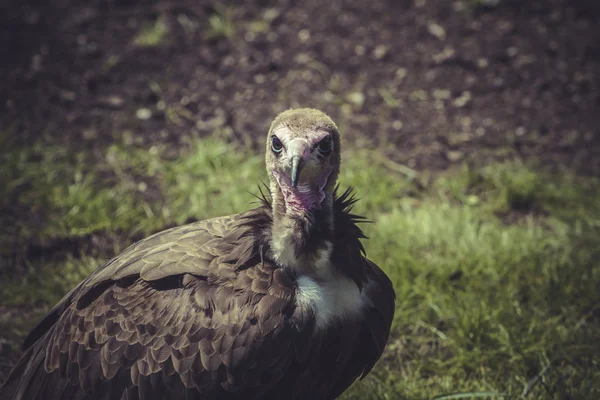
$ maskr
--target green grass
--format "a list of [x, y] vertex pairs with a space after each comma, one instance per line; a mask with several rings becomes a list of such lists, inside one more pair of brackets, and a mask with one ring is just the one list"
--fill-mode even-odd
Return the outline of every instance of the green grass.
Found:
[[164, 17], [160, 16], [153, 23], [144, 25], [133, 39], [133, 44], [142, 47], [155, 47], [160, 45], [166, 41], [169, 31], [168, 26]]
[[233, 8], [217, 3], [213, 14], [208, 17], [208, 25], [205, 31], [205, 37], [209, 39], [216, 39], [223, 38], [230, 39], [235, 35], [236, 31], [232, 16]]
[[[377, 159], [374, 151], [345, 151], [341, 186], [354, 186], [362, 199], [355, 208], [376, 222], [363, 226], [371, 239], [365, 242], [369, 256], [388, 272], [398, 296], [392, 337], [379, 365], [364, 381], [354, 385], [342, 398], [348, 400], [458, 398], [551, 399], [587, 399], [600, 397], [600, 185], [597, 180], [580, 178], [566, 173], [550, 175], [516, 162], [492, 165], [484, 168], [463, 167], [423, 181], [387, 170]], [[26, 218], [14, 221], [20, 232], [20, 244], [60, 238], [121, 232], [123, 246], [166, 225], [246, 210], [261, 179], [266, 180], [262, 158], [214, 139], [193, 140], [179, 153], [173, 156], [165, 145], [146, 150], [118, 144], [107, 149], [101, 157], [82, 154], [73, 156], [57, 148], [37, 146], [4, 154], [3, 181], [8, 182], [1, 195], [12, 208], [40, 210], [34, 223]], [[15, 307], [50, 306], [72, 286], [110, 255], [65, 254], [54, 257], [26, 260], [27, 275], [0, 283], [0, 303]]]
[[[105, 165], [95, 166], [89, 164], [90, 153], [70, 154], [61, 147], [37, 144], [30, 148], [16, 149], [8, 153], [0, 155], [0, 159], [4, 167], [0, 170], [0, 180], [5, 183], [0, 189], [0, 203], [3, 209], [14, 211], [0, 214], [0, 222], [11, 229], [0, 233], [0, 243], [5, 243], [12, 238], [6, 236], [18, 231], [18, 236], [29, 241], [40, 242], [50, 239], [84, 235], [103, 230], [108, 231], [124, 230], [136, 226], [147, 231], [146, 221], [153, 216], [150, 205], [143, 199], [138, 183], [122, 175], [116, 175], [117, 167], [111, 163], [109, 152]], [[22, 219], [13, 220], [17, 213], [21, 213]]]

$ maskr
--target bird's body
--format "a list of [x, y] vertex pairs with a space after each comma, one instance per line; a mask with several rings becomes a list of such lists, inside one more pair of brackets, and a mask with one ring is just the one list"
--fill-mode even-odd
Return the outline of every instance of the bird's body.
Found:
[[[365, 256], [360, 240], [363, 236], [356, 224], [361, 219], [349, 212], [354, 201], [348, 191], [337, 198], [333, 192], [340, 158], [328, 165], [321, 156], [319, 164], [311, 164], [305, 145], [300, 167], [277, 155], [297, 145], [291, 138], [268, 149], [267, 162], [271, 180], [271, 202], [263, 198], [261, 207], [240, 214], [210, 219], [160, 232], [135, 244], [101, 267], [65, 296], [27, 338], [23, 355], [0, 391], [0, 400], [67, 399], [335, 399], [358, 377], [367, 374], [379, 358], [387, 341], [394, 310], [394, 293], [388, 277]], [[339, 150], [336, 126], [322, 112], [307, 128], [333, 132], [318, 137], [333, 136], [330, 146]], [[270, 140], [282, 126], [294, 133], [294, 123], [302, 110], [291, 110], [277, 117], [271, 129]], [[319, 154], [334, 158], [333, 152], [319, 141]]]

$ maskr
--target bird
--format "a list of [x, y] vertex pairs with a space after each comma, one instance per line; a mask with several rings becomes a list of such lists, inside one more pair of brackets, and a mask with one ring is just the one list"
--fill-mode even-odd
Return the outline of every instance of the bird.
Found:
[[338, 178], [341, 162], [340, 132], [331, 118], [321, 110], [296, 107], [279, 113], [271, 124], [267, 135], [265, 159], [268, 177], [255, 208], [234, 215], [211, 218], [164, 230], [137, 242], [98, 268], [62, 298], [24, 340], [24, 351], [0, 391], [0, 400], [121, 399], [187, 399], [326, 400], [338, 398], [354, 381], [367, 375], [381, 356], [389, 336], [394, 315], [395, 293], [389, 277], [366, 256], [361, 240], [366, 238], [358, 224], [367, 220], [351, 211], [357, 200], [352, 188], [339, 194]]

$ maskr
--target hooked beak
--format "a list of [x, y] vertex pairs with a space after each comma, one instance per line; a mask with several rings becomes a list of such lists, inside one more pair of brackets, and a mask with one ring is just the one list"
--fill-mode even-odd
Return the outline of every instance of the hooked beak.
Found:
[[299, 176], [303, 165], [301, 156], [297, 155], [296, 155], [292, 157], [291, 162], [292, 162], [291, 167], [291, 180], [293, 188], [297, 187]]
[[292, 172], [290, 176], [292, 185], [295, 189], [298, 184], [300, 178], [301, 172], [305, 164], [306, 159], [310, 152], [309, 145], [306, 140], [297, 138], [291, 141], [288, 145], [288, 153], [290, 157], [291, 161], [290, 171]]

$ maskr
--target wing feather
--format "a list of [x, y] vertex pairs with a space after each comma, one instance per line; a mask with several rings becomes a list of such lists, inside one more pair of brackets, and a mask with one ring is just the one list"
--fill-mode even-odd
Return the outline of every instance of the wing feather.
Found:
[[324, 333], [316, 331], [314, 310], [295, 305], [295, 279], [287, 271], [272, 264], [259, 253], [269, 244], [264, 232], [272, 221], [267, 202], [259, 211], [198, 222], [158, 233], [133, 245], [93, 273], [61, 300], [32, 332], [25, 343], [26, 353], [11, 373], [0, 398], [14, 400], [42, 398], [52, 400], [93, 398], [118, 399], [162, 398], [276, 399], [287, 397], [291, 399], [314, 398], [334, 399], [358, 377], [367, 374], [381, 355], [388, 336], [394, 310], [394, 293], [388, 278], [376, 265], [363, 258], [359, 239], [363, 235], [354, 223], [360, 218], [347, 213], [353, 201], [346, 192], [337, 203], [336, 219], [341, 231], [335, 234], [343, 243], [335, 244], [334, 265], [349, 267], [351, 277], [362, 290], [368, 305], [362, 320], [341, 321]]
[[[262, 264], [233, 273], [235, 280], [214, 276], [208, 281], [202, 276], [169, 281], [174, 287], [164, 287], [160, 280], [148, 282], [141, 277], [131, 283], [117, 280], [83, 308], [78, 307], [78, 296], [85, 295], [85, 288], [68, 300], [55, 324], [30, 350], [31, 354], [28, 365], [9, 379], [19, 379], [24, 396], [17, 395], [14, 399], [36, 399], [42, 385], [46, 386], [42, 398], [52, 400], [76, 398], [85, 394], [97, 397], [110, 394], [111, 398], [155, 398], [160, 387], [169, 398], [189, 394], [212, 396], [226, 399], [228, 395], [245, 386], [244, 382], [261, 382], [262, 388], [277, 384], [276, 377], [267, 370], [289, 363], [284, 353], [276, 351], [288, 347], [285, 337], [276, 335], [276, 327], [283, 326], [294, 297], [293, 279], [279, 277], [278, 281], [270, 284], [280, 286], [271, 290], [269, 285], [275, 266]], [[263, 366], [250, 358], [254, 348], [266, 341], [271, 343], [279, 357], [267, 357]], [[258, 281], [259, 291], [252, 291], [252, 284], [244, 291], [234, 288], [237, 281]], [[118, 267], [109, 275], [126, 277], [131, 273], [133, 266]], [[154, 252], [154, 257], [165, 257], [165, 251]], [[143, 262], [144, 258], [130, 257], [135, 263]], [[161, 261], [153, 271], [158, 271], [166, 264]], [[64, 389], [72, 385], [77, 388], [75, 392]], [[245, 374], [243, 380], [239, 372], [244, 369]], [[270, 296], [269, 291], [281, 297]], [[285, 288], [281, 283], [291, 284]]]

